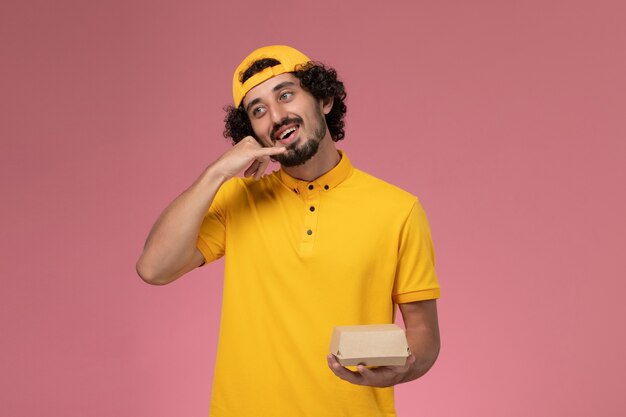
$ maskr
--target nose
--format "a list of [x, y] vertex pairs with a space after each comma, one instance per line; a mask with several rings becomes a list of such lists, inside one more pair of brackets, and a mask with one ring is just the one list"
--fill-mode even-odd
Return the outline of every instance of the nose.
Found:
[[273, 123], [277, 124], [284, 120], [287, 114], [287, 113], [283, 107], [278, 103], [274, 103], [276, 104], [272, 105], [269, 111], [270, 116]]

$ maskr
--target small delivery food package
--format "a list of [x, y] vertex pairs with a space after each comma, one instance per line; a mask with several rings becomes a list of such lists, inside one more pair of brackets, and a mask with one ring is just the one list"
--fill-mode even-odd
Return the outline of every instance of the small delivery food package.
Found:
[[394, 324], [335, 326], [333, 332], [330, 345], [330, 353], [336, 356], [341, 366], [351, 366], [362, 364], [369, 366], [388, 366], [405, 365], [406, 360], [410, 353], [404, 329]]

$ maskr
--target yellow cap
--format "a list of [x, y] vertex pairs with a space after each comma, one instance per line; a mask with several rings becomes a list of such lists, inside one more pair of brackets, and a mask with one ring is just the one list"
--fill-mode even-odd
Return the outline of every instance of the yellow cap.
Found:
[[[274, 45], [260, 48], [255, 50], [246, 57], [237, 68], [233, 77], [233, 98], [236, 107], [240, 105], [244, 97], [251, 89], [265, 81], [277, 75], [288, 72], [292, 72], [296, 70], [298, 66], [302, 66], [310, 62], [309, 58], [301, 52], [291, 47], [282, 45]], [[257, 73], [242, 83], [240, 80], [241, 75], [256, 61], [265, 58], [272, 58], [281, 62], [273, 67], [268, 67]]]

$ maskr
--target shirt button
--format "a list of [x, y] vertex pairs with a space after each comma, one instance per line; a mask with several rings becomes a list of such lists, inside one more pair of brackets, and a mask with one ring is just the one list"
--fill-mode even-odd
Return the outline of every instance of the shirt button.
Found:
[[329, 185], [325, 185], [324, 188], [326, 190], [330, 189], [329, 188]]
[[309, 190], [313, 190], [314, 188], [314, 187], [311, 183], [308, 187]]
[[308, 229], [310, 230], [307, 230], [307, 235], [312, 235], [313, 231], [312, 233], [312, 230]]
[[311, 212], [315, 211], [315, 207], [313, 206], [311, 206], [310, 209]]

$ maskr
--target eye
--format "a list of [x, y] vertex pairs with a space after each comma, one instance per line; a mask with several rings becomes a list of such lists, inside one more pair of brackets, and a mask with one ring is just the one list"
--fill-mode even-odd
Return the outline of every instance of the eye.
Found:
[[285, 91], [280, 94], [280, 99], [283, 100], [287, 100], [293, 96], [293, 92], [289, 91]]
[[258, 107], [253, 108], [251, 112], [254, 117], [259, 117], [264, 114], [265, 110], [266, 109], [262, 106], [258, 106]]

